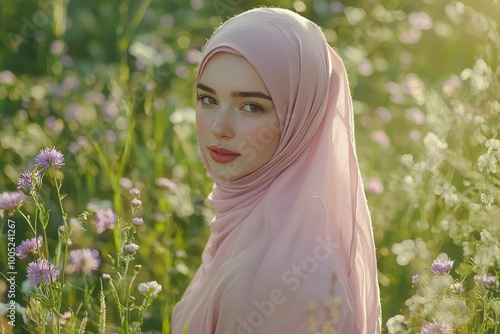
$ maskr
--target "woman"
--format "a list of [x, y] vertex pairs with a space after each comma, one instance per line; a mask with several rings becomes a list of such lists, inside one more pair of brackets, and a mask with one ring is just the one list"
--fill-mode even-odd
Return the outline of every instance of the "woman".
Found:
[[204, 47], [197, 78], [197, 123], [201, 154], [206, 167], [215, 182], [209, 201], [217, 214], [210, 224], [212, 232], [202, 256], [202, 263], [173, 313], [171, 330], [175, 334], [186, 333], [313, 333], [328, 328], [332, 333], [380, 333], [380, 308], [374, 245], [370, 220], [355, 154], [351, 100], [346, 74], [341, 60], [327, 43], [319, 27], [310, 21], [288, 10], [272, 8], [259, 8], [244, 13], [229, 20], [216, 31]]

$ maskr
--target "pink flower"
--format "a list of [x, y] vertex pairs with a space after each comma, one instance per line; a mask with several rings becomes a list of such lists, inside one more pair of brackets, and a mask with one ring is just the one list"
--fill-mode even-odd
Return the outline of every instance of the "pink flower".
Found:
[[408, 120], [415, 124], [420, 125], [424, 124], [426, 120], [425, 114], [419, 109], [416, 107], [412, 107], [405, 110], [405, 115]]
[[143, 218], [139, 217], [134, 217], [132, 220], [132, 224], [136, 226], [140, 226], [144, 224]]
[[378, 195], [382, 194], [384, 190], [384, 187], [380, 179], [378, 178], [371, 178], [367, 181], [366, 185], [366, 189], [367, 191], [375, 194]]
[[96, 222], [96, 231], [98, 234], [102, 234], [105, 230], [112, 229], [113, 229], [115, 224], [117, 220], [117, 217], [114, 211], [110, 209], [102, 209], [98, 211], [97, 211], [95, 216]]
[[408, 15], [408, 22], [414, 27], [420, 30], [427, 30], [431, 29], [433, 25], [433, 21], [431, 17], [425, 12], [413, 12]]
[[131, 205], [135, 208], [137, 208], [141, 206], [142, 205], [142, 201], [137, 198], [135, 198], [131, 200]]
[[377, 142], [381, 145], [382, 148], [386, 149], [390, 147], [390, 139], [384, 131], [373, 131], [371, 135], [372, 140], [376, 141]]
[[133, 187], [135, 188], [132, 188], [129, 190], [130, 194], [134, 196], [134, 197], [138, 197], [141, 193], [141, 191], [137, 188]]
[[93, 271], [98, 270], [100, 263], [98, 250], [94, 249], [85, 248], [83, 249], [79, 249], [70, 251], [70, 261], [74, 266], [74, 270], [83, 272], [84, 274], [91, 275]]
[[392, 115], [390, 111], [386, 108], [382, 107], [380, 107], [376, 110], [379, 117], [384, 123], [389, 123], [392, 119]]
[[65, 325], [71, 322], [72, 312], [70, 311], [68, 311], [66, 312], [60, 316], [59, 322], [61, 325]]
[[163, 177], [161, 177], [156, 179], [156, 185], [167, 188], [170, 190], [175, 190], [177, 186], [175, 183], [167, 178]]

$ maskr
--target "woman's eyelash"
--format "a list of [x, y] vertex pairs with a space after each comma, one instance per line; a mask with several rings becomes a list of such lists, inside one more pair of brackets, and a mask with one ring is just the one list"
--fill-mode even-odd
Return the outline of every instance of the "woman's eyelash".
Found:
[[[263, 106], [260, 104], [256, 102], [247, 101], [243, 103], [243, 107], [248, 106], [249, 106], [259, 109], [255, 111], [246, 110], [249, 112], [257, 113], [261, 113], [265, 110]], [[216, 101], [216, 99], [209, 95], [205, 94], [197, 94], [196, 97], [197, 102], [200, 102], [205, 103], [203, 100], [203, 99], [208, 98], [214, 101]]]
[[264, 111], [264, 107], [260, 104], [255, 102], [253, 102], [248, 101], [244, 103], [244, 106], [250, 105], [251, 106], [257, 107], [261, 113], [262, 112]]
[[199, 101], [203, 99], [203, 98], [210, 97], [207, 95], [201, 94], [197, 94], [196, 97], [197, 101]]

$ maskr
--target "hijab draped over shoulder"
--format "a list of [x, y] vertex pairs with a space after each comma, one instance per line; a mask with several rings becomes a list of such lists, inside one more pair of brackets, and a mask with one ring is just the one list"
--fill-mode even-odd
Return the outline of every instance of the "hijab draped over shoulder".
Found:
[[[245, 333], [268, 333], [279, 334], [314, 333], [326, 325], [343, 334], [379, 333], [381, 315], [374, 244], [371, 221], [365, 198], [354, 146], [352, 102], [345, 69], [340, 58], [327, 43], [321, 30], [316, 24], [289, 10], [273, 8], [257, 8], [229, 19], [215, 32], [204, 47], [198, 73], [198, 82], [208, 61], [217, 52], [227, 52], [242, 56], [251, 63], [264, 82], [273, 100], [278, 115], [280, 136], [278, 147], [271, 160], [255, 172], [231, 181], [216, 178], [209, 201], [217, 213], [209, 225], [212, 232], [202, 256], [202, 264], [173, 312], [171, 333], [222, 334]], [[265, 144], [266, 131], [274, 131], [271, 123], [269, 128], [263, 128], [260, 140]], [[210, 174], [206, 156], [202, 156]]]

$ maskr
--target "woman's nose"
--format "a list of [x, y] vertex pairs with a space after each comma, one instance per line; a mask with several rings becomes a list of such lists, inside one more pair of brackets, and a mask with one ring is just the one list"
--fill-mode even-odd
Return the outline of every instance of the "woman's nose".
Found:
[[233, 121], [232, 117], [230, 110], [224, 108], [220, 108], [217, 113], [217, 116], [212, 127], [212, 132], [216, 137], [224, 139], [228, 139], [233, 137], [235, 133], [234, 132]]

